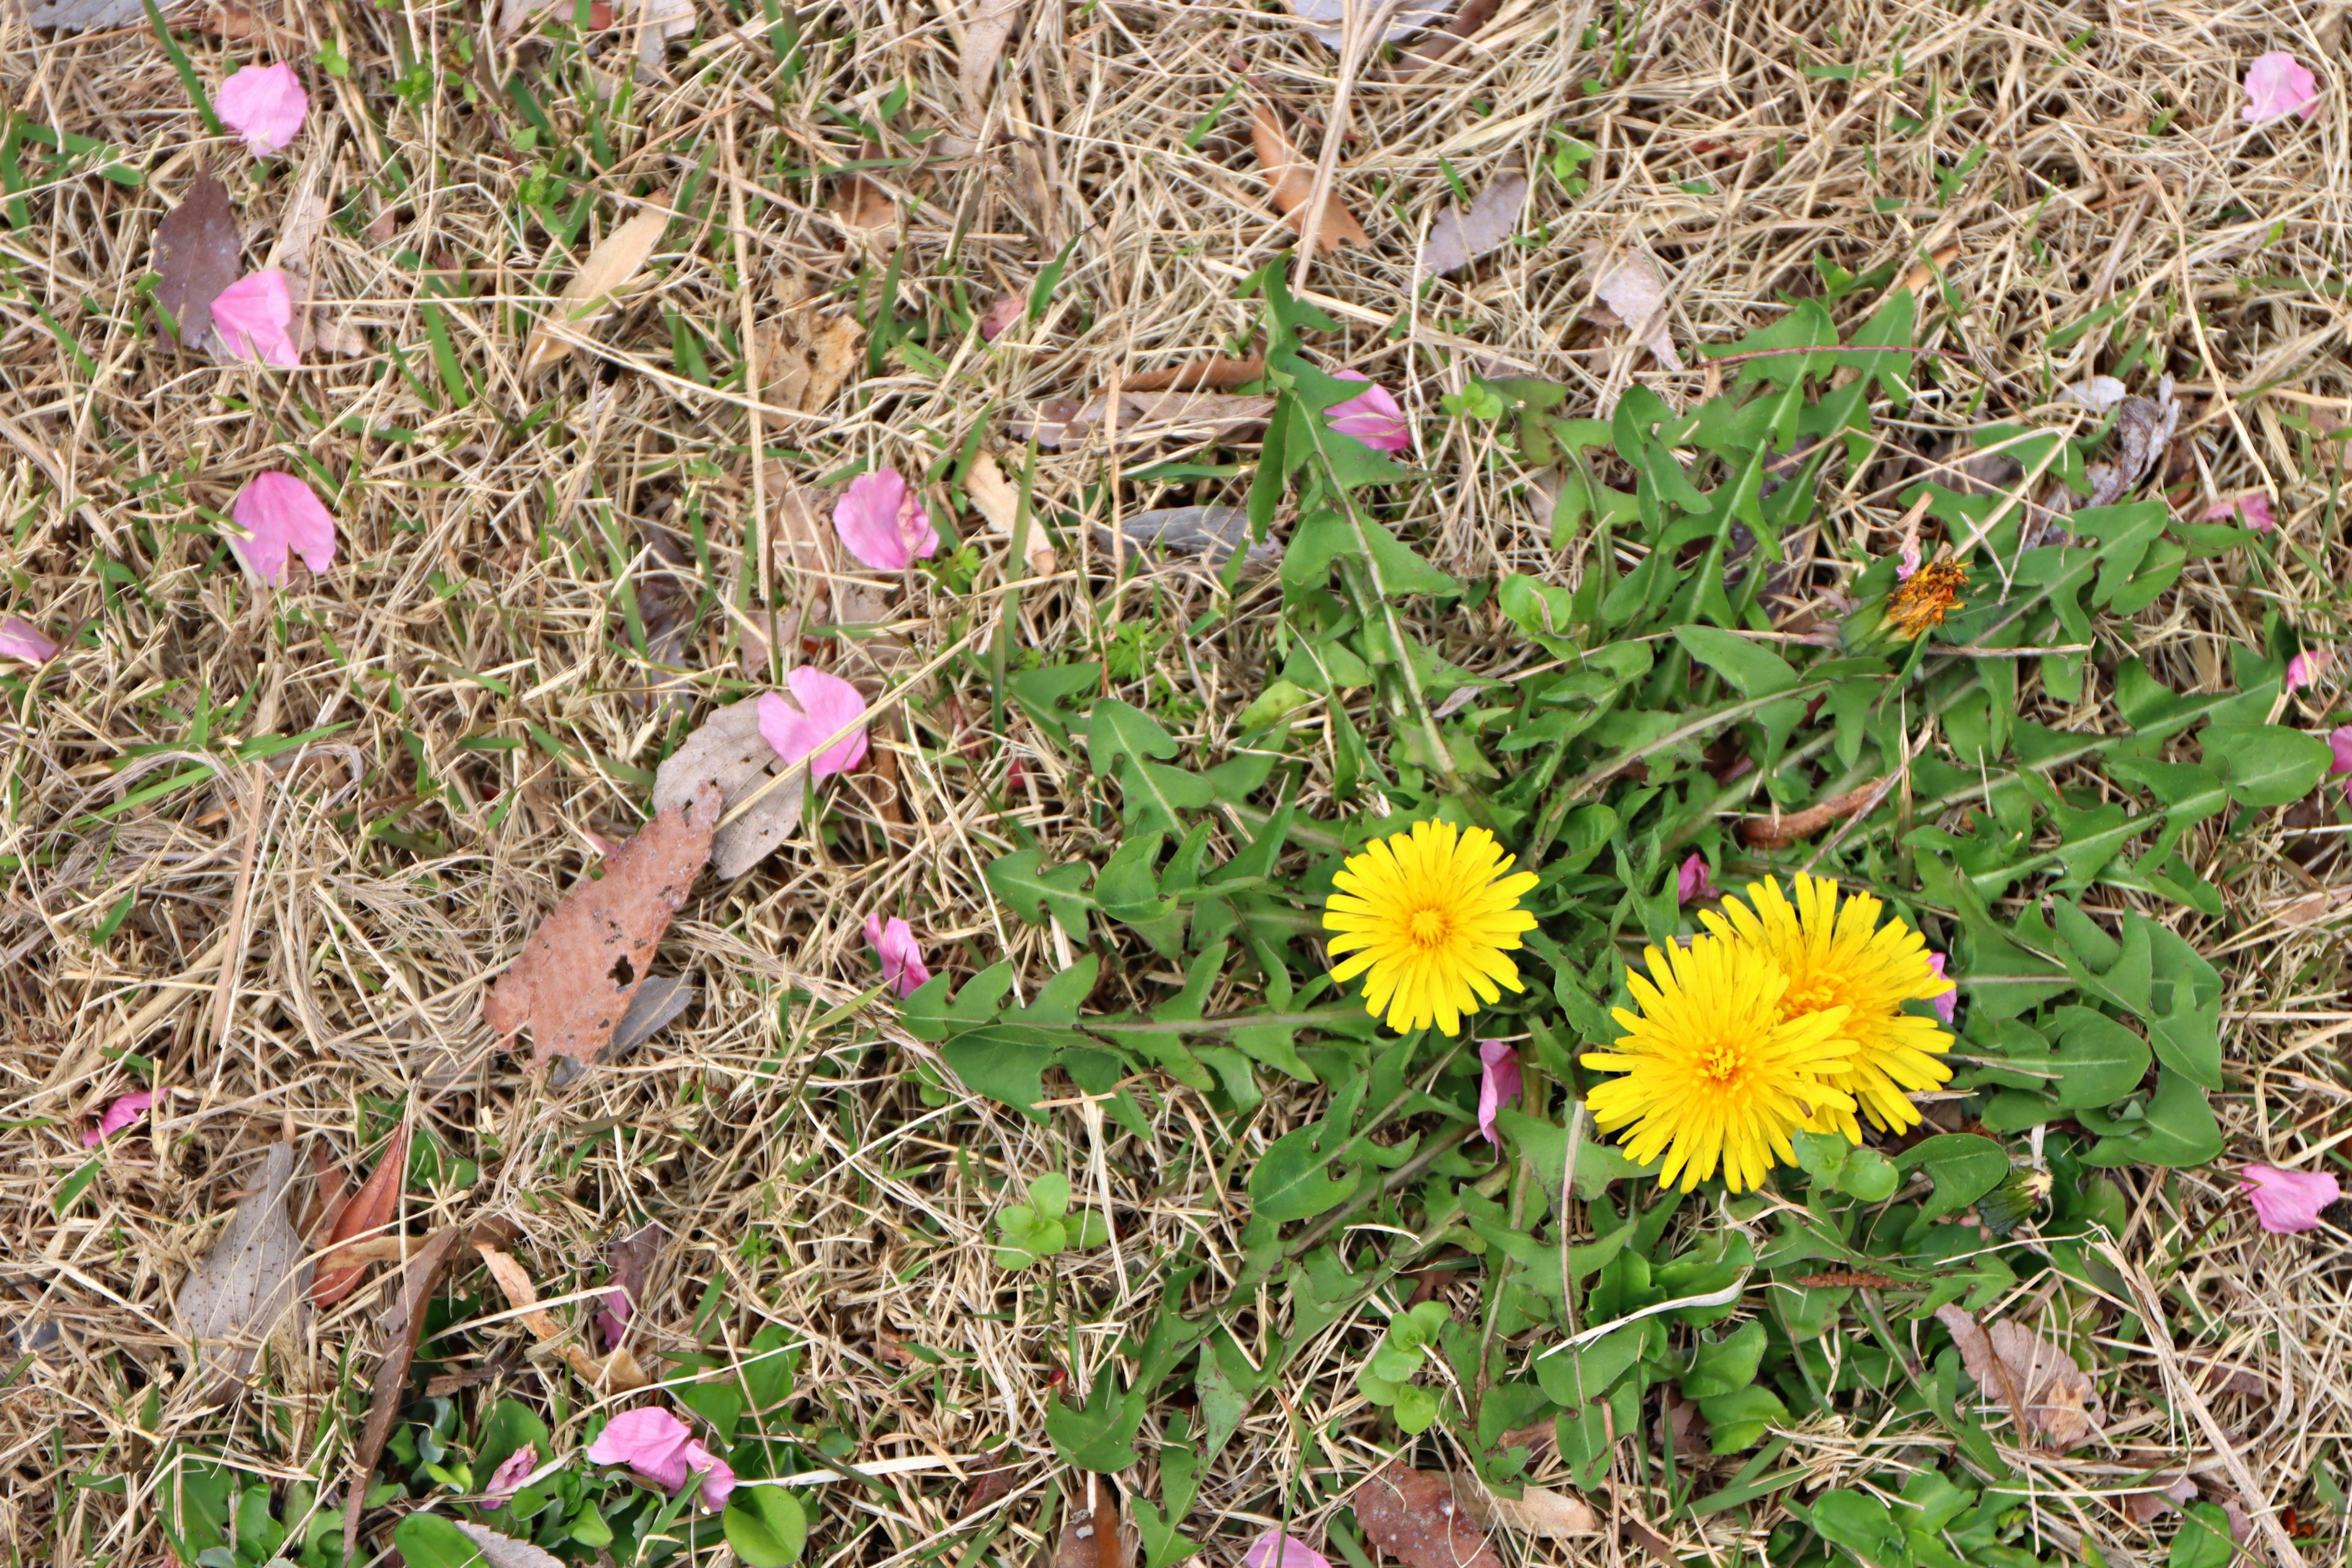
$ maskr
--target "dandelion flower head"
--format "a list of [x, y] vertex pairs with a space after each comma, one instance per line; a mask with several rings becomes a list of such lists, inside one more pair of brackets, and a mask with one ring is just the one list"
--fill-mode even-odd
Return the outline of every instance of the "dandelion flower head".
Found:
[[1400, 1032], [1434, 1025], [1449, 1036], [1459, 1036], [1465, 1017], [1523, 985], [1509, 952], [1538, 922], [1517, 901], [1538, 880], [1532, 872], [1508, 873], [1512, 861], [1488, 830], [1427, 819], [1397, 835], [1371, 842], [1337, 872], [1324, 919], [1339, 983], [1365, 975], [1365, 1008]]

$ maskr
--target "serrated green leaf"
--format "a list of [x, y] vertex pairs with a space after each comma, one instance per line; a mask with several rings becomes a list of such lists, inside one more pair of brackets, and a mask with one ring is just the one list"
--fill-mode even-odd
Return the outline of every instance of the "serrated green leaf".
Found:
[[1087, 1404], [1075, 1407], [1056, 1398], [1045, 1415], [1046, 1432], [1061, 1461], [1076, 1468], [1108, 1474], [1127, 1469], [1138, 1461], [1133, 1440], [1140, 1426], [1144, 1398], [1118, 1393], [1110, 1366], [1098, 1368]]
[[1095, 901], [1085, 890], [1093, 868], [1082, 861], [1045, 869], [1039, 851], [1024, 848], [996, 858], [985, 868], [984, 877], [992, 891], [1019, 917], [1032, 925], [1045, 925], [1048, 910], [1075, 942], [1084, 943], [1087, 931], [1087, 917]]

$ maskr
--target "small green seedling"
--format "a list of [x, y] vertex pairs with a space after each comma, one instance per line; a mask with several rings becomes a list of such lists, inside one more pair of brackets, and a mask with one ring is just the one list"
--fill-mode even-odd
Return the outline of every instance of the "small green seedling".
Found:
[[1412, 1381], [1423, 1366], [1425, 1350], [1433, 1345], [1449, 1315], [1443, 1302], [1424, 1301], [1392, 1319], [1383, 1341], [1357, 1375], [1357, 1385], [1373, 1404], [1391, 1406], [1401, 1431], [1416, 1435], [1433, 1425], [1439, 1412], [1435, 1394]]
[[1027, 1205], [1008, 1205], [999, 1217], [997, 1263], [1005, 1269], [1021, 1270], [1065, 1251], [1102, 1246], [1109, 1237], [1108, 1223], [1100, 1214], [1086, 1210], [1074, 1219], [1068, 1218], [1072, 1185], [1066, 1177], [1050, 1173], [1029, 1184]]

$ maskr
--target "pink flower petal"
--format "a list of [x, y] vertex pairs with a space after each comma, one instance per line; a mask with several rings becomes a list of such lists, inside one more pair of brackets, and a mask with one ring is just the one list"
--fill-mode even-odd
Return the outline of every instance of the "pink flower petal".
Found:
[[2258, 1164], [2245, 1167], [2241, 1173], [2245, 1185], [2242, 1189], [2252, 1204], [2262, 1229], [2273, 1234], [2294, 1234], [2315, 1229], [2320, 1224], [2320, 1211], [2342, 1196], [2337, 1178], [2326, 1172], [2293, 1172]]
[[504, 1459], [494, 1471], [485, 1489], [485, 1500], [478, 1506], [492, 1511], [518, 1491], [540, 1461], [535, 1444], [527, 1444]]
[[605, 1290], [596, 1320], [609, 1351], [617, 1347], [625, 1336], [627, 1322], [634, 1310], [629, 1296], [625, 1288]]
[[881, 571], [904, 571], [915, 558], [930, 558], [938, 549], [940, 538], [920, 501], [899, 471], [887, 466], [853, 479], [837, 502], [833, 514], [837, 532], [849, 552], [865, 565]]
[[2200, 516], [2200, 520], [2207, 522], [2234, 519], [2240, 520], [2249, 528], [2257, 532], [2275, 531], [2276, 524], [2270, 497], [2263, 491], [2250, 491], [2239, 496], [2213, 503]]
[[1947, 955], [1940, 952], [1929, 952], [1928, 957], [1929, 965], [1939, 982], [1945, 982], [1945, 989], [1932, 998], [1932, 1004], [1940, 1021], [1948, 1027], [1954, 1023], [1957, 1007], [1957, 988], [1948, 982], [1946, 967]]
[[688, 1427], [667, 1409], [647, 1405], [615, 1415], [587, 1450], [586, 1456], [593, 1464], [624, 1464], [637, 1475], [673, 1495], [686, 1485], [691, 1472], [687, 1452], [692, 1437]]
[[[849, 681], [807, 665], [793, 668], [787, 677], [791, 696], [770, 691], [758, 699], [761, 732], [773, 749], [790, 763], [807, 760], [812, 779], [848, 772], [864, 761], [867, 751], [865, 700]], [[846, 738], [820, 752], [835, 732], [854, 723], [856, 727]]]
[[2292, 53], [2275, 51], [2260, 56], [2249, 67], [2243, 86], [2249, 101], [2241, 112], [2247, 123], [2259, 125], [2292, 114], [2307, 121], [2315, 118], [2319, 111], [2317, 83], [2313, 72], [2297, 62]]
[[885, 979], [902, 998], [911, 994], [932, 978], [909, 925], [903, 918], [892, 917], [886, 923], [878, 914], [869, 913], [865, 921], [865, 935], [881, 961]]
[[[2352, 774], [2352, 724], [2332, 731], [2328, 737], [2332, 756], [2329, 771], [2331, 774]], [[2352, 779], [2347, 779], [2345, 787], [2347, 801], [2352, 801]]]
[[155, 1097], [149, 1091], [137, 1091], [118, 1097], [104, 1109], [95, 1127], [86, 1131], [82, 1140], [86, 1147], [97, 1147], [108, 1137], [134, 1123], [149, 1113]]
[[[1384, 387], [1370, 384], [1366, 392], [1354, 398], [1332, 405], [1324, 412], [1330, 429], [1354, 437], [1377, 450], [1391, 453], [1410, 449], [1413, 443], [1410, 426], [1395, 398]], [[1348, 369], [1334, 373], [1337, 379], [1362, 382], [1370, 381], [1363, 374]]]
[[1490, 1143], [1498, 1142], [1495, 1131], [1496, 1114], [1503, 1105], [1521, 1099], [1523, 1092], [1523, 1074], [1516, 1048], [1502, 1041], [1490, 1039], [1479, 1042], [1482, 1068], [1478, 1113], [1479, 1130]]
[[0, 620], [0, 658], [15, 659], [37, 665], [45, 663], [58, 653], [60, 646], [18, 616], [11, 616]]
[[1897, 581], [1906, 581], [1919, 571], [1922, 562], [1920, 547], [1916, 539], [1906, 539], [1901, 546], [1896, 571]]
[[336, 552], [335, 521], [307, 483], [289, 474], [268, 470], [253, 477], [231, 506], [234, 521], [250, 537], [230, 539], [231, 546], [246, 567], [268, 586], [281, 585], [287, 578], [289, 551], [299, 553], [314, 574], [324, 574], [332, 564]]
[[2291, 658], [2284, 671], [2284, 687], [2285, 692], [2291, 693], [2315, 684], [2320, 675], [2333, 664], [2335, 658], [2332, 650], [2326, 648], [2315, 648], [2298, 653]]
[[1696, 900], [1707, 900], [1718, 897], [1717, 889], [1712, 882], [1710, 867], [1701, 854], [1694, 851], [1680, 867], [1678, 874], [1678, 903], [1686, 905]]
[[288, 278], [279, 268], [265, 268], [240, 279], [215, 297], [212, 309], [213, 327], [226, 351], [231, 357], [255, 359], [273, 368], [290, 369], [300, 365], [299, 353], [290, 333], [294, 307]]
[[689, 1439], [682, 1451], [688, 1472], [699, 1479], [701, 1502], [705, 1509], [714, 1510], [721, 1509], [738, 1482], [735, 1474], [726, 1462], [709, 1452], [699, 1441]]
[[291, 143], [299, 131], [307, 112], [308, 100], [292, 65], [282, 62], [269, 67], [247, 66], [230, 76], [214, 94], [214, 110], [223, 123], [244, 137], [250, 151], [258, 155], [275, 154]]
[[1297, 1538], [1276, 1530], [1269, 1530], [1248, 1548], [1243, 1560], [1245, 1568], [1333, 1568], [1328, 1559]]

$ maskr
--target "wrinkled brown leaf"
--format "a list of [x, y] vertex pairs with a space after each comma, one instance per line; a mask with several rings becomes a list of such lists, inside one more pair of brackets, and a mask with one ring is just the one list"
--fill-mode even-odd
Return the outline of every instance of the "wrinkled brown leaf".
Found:
[[329, 1249], [319, 1260], [310, 1295], [314, 1304], [324, 1309], [341, 1300], [358, 1286], [367, 1266], [341, 1253], [337, 1245], [380, 1234], [394, 1221], [405, 1181], [410, 1130], [404, 1119], [380, 1157], [374, 1171], [344, 1205], [331, 1226], [327, 1238]]
[[855, 171], [839, 180], [826, 204], [826, 210], [852, 237], [862, 237], [896, 229], [898, 212], [894, 200], [879, 184]]
[[[535, 1287], [523, 1267], [510, 1255], [488, 1243], [478, 1241], [474, 1247], [525, 1327], [541, 1342], [560, 1340], [564, 1332], [551, 1314], [539, 1307]], [[557, 1344], [554, 1353], [593, 1388], [604, 1393], [619, 1393], [644, 1386], [648, 1381], [629, 1348], [618, 1348], [601, 1360], [575, 1340]]]
[[521, 371], [530, 376], [557, 365], [574, 352], [575, 344], [556, 331], [559, 326], [573, 332], [583, 331], [611, 305], [612, 297], [635, 280], [659, 243], [669, 223], [665, 195], [657, 193], [635, 214], [604, 236], [560, 295], [553, 310], [534, 328], [526, 344]]
[[1667, 286], [1648, 256], [1635, 251], [1610, 265], [1598, 243], [1587, 247], [1586, 259], [1595, 273], [1595, 294], [1668, 371], [1679, 371], [1685, 368], [1674, 343], [1666, 302]]
[[687, 802], [668, 806], [603, 863], [601, 878], [582, 878], [541, 924], [513, 965], [499, 979], [484, 1007], [485, 1021], [500, 1040], [509, 1042], [526, 1026], [531, 1030], [535, 1065], [560, 1054], [591, 1061], [607, 1045], [640, 984], [670, 919], [684, 903], [711, 851], [713, 827], [721, 810], [721, 791], [706, 780], [691, 789]]
[[[362, 1500], [394, 1425], [405, 1403], [407, 1375], [421, 1335], [426, 1305], [459, 1236], [455, 1228], [446, 1227], [428, 1237], [406, 1265], [400, 1290], [385, 1316], [385, 1347], [372, 1383], [370, 1404], [352, 1461], [356, 1474], [347, 1495]], [[347, 1508], [344, 1527], [344, 1561], [356, 1562], [355, 1545], [363, 1509]]]
[[2074, 506], [2098, 507], [2113, 504], [2133, 490], [2158, 464], [2173, 439], [2181, 416], [2171, 376], [2161, 379], [2157, 398], [2124, 396], [2116, 409], [2116, 429], [2120, 449], [2116, 462], [2089, 464], [2084, 473], [2093, 486], [2090, 496], [2076, 502], [2070, 490], [2059, 504], [2072, 510]]
[[2004, 1318], [1985, 1328], [1958, 1305], [1947, 1304], [1935, 1314], [1950, 1330], [1965, 1367], [1985, 1395], [2006, 1404], [2021, 1435], [2046, 1436], [2061, 1452], [2079, 1447], [2104, 1430], [2105, 1409], [2091, 1380], [2063, 1350], [2030, 1330]]
[[1122, 378], [1121, 389], [1127, 395], [1165, 391], [1229, 391], [1261, 378], [1266, 370], [1263, 354], [1253, 354], [1239, 358], [1217, 357], [1191, 364], [1132, 374]]
[[2179, 1506], [2197, 1500], [2198, 1486], [2184, 1471], [2169, 1477], [2161, 1474], [2150, 1479], [2154, 1484], [2149, 1489], [2127, 1492], [2123, 1499], [2124, 1510], [2137, 1523], [2147, 1525], [2178, 1510]]
[[292, 1225], [286, 1201], [295, 1171], [295, 1150], [290, 1142], [272, 1144], [222, 1234], [179, 1286], [173, 1303], [179, 1338], [195, 1342], [197, 1363], [212, 1386], [242, 1382], [250, 1374], [260, 1344], [285, 1327], [298, 1331], [304, 1317], [301, 1296], [309, 1276], [301, 1239]]
[[1429, 32], [1402, 49], [1393, 73], [1398, 81], [1412, 82], [1438, 72], [1464, 44], [1490, 20], [1500, 7], [1500, 0], [1464, 0], [1443, 27]]
[[212, 301], [240, 276], [242, 243], [236, 217], [229, 205], [226, 186], [210, 174], [199, 174], [191, 183], [183, 202], [161, 221], [155, 233], [153, 267], [160, 277], [153, 296], [177, 323], [182, 346], [201, 351], [210, 335]]
[[[1118, 439], [1121, 446], [1172, 438], [1226, 437], [1268, 421], [1276, 401], [1268, 395], [1171, 391], [1121, 394]], [[1023, 440], [1034, 433], [1041, 447], [1055, 449], [1082, 446], [1106, 428], [1110, 404], [1108, 395], [1099, 395], [1081, 404], [1070, 399], [1051, 400], [1039, 405], [1034, 417], [1008, 420], [1007, 432]]]
[[633, 22], [637, 26], [636, 49], [639, 65], [648, 70], [657, 69], [662, 62], [668, 39], [692, 32], [695, 23], [694, 0], [632, 0]]
[[663, 1234], [659, 1226], [648, 1223], [614, 1242], [608, 1249], [609, 1286], [625, 1294], [633, 1313], [646, 1298], [646, 1285], [662, 1247]]
[[1359, 1522], [1365, 1533], [1381, 1550], [1412, 1568], [1502, 1568], [1501, 1560], [1482, 1532], [1455, 1500], [1451, 1482], [1444, 1475], [1412, 1469], [1396, 1461], [1369, 1479], [1353, 1497]]
[[308, 161], [278, 222], [277, 237], [264, 264], [285, 273], [294, 308], [292, 333], [298, 351], [351, 357], [366, 352], [366, 339], [357, 329], [333, 317], [319, 296], [314, 253], [330, 223], [331, 209], [329, 191], [331, 171], [329, 156], [322, 153]]
[[1005, 331], [1024, 319], [1026, 307], [1024, 300], [1014, 294], [1000, 294], [992, 300], [979, 319], [977, 325], [982, 341], [992, 342]]
[[[752, 794], [773, 773], [782, 773], [787, 766], [760, 731], [757, 700], [747, 699], [714, 710], [656, 770], [653, 804], [656, 813], [685, 806], [705, 784], [716, 785], [724, 813]], [[714, 871], [722, 881], [743, 875], [784, 842], [799, 824], [806, 775], [804, 771], [768, 794], [742, 817], [719, 829], [711, 841], [710, 857]]]
[[761, 376], [763, 387], [762, 401], [776, 407], [804, 412], [820, 412], [828, 406], [855, 371], [865, 329], [851, 317], [811, 318], [798, 310], [786, 313], [777, 328], [761, 332]]
[[1751, 847], [1769, 849], [1784, 849], [1864, 809], [1882, 793], [1884, 781], [1874, 781], [1793, 814], [1745, 817], [1740, 824], [1741, 838]]
[[[1303, 236], [1307, 228], [1306, 206], [1313, 194], [1316, 166], [1295, 151], [1275, 110], [1269, 105], [1255, 102], [1252, 107], [1253, 142], [1275, 205]], [[1317, 227], [1317, 243], [1323, 251], [1336, 251], [1343, 243], [1369, 247], [1371, 240], [1334, 192], [1326, 194]]]
[[[698, 988], [692, 980], [677, 975], [651, 975], [637, 990], [615, 1028], [611, 1044], [598, 1056], [599, 1062], [618, 1061], [680, 1016], [698, 998]], [[559, 1057], [550, 1069], [550, 1089], [563, 1089], [588, 1075], [589, 1067], [569, 1057]]]
[[1011, 1493], [1019, 1472], [1018, 1466], [1003, 1463], [992, 1463], [972, 1475], [964, 1501], [957, 1517], [959, 1522], [968, 1520], [982, 1510]]
[[1450, 204], [1433, 221], [1419, 263], [1423, 275], [1445, 275], [1501, 247], [1510, 239], [1530, 189], [1525, 174], [1513, 170], [1497, 174], [1465, 209]]
[[965, 110], [976, 119], [984, 114], [994, 84], [996, 67], [1022, 14], [1023, 0], [967, 0], [962, 11], [962, 35], [958, 68], [959, 92]]
[[1584, 1501], [1551, 1488], [1527, 1485], [1518, 1500], [1505, 1498], [1487, 1489], [1475, 1477], [1465, 1474], [1453, 1478], [1454, 1496], [1464, 1511], [1487, 1531], [1501, 1528], [1545, 1539], [1561, 1539], [1601, 1532], [1601, 1519]]
[[1054, 1568], [1130, 1568], [1132, 1547], [1125, 1531], [1116, 1492], [1100, 1475], [1089, 1473], [1084, 1477], [1085, 1493], [1074, 1498], [1056, 1546]]
[[562, 1560], [533, 1543], [504, 1535], [462, 1518], [452, 1516], [450, 1522], [476, 1546], [487, 1568], [567, 1568]]
[[33, 7], [26, 16], [26, 25], [33, 29], [53, 29], [72, 33], [100, 29], [143, 26], [145, 17], [142, 0], [51, 0]]

